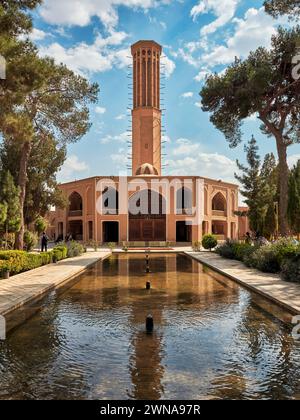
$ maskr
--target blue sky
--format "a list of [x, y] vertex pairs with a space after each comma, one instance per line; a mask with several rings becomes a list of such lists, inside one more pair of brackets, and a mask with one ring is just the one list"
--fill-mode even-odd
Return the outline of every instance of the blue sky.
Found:
[[[76, 71], [99, 83], [101, 91], [98, 105], [91, 107], [91, 118], [93, 125], [90, 131], [79, 143], [69, 146], [67, 160], [59, 176], [59, 181], [68, 181], [96, 175], [112, 175], [126, 170], [127, 138], [126, 130], [130, 127], [130, 114], [127, 109], [130, 105], [127, 78], [130, 45], [140, 39], [152, 39], [163, 45], [165, 58], [166, 84], [163, 108], [166, 108], [164, 123], [166, 130], [166, 168], [163, 174], [200, 175], [230, 181], [234, 181], [235, 159], [244, 160], [243, 144], [235, 149], [230, 149], [222, 134], [210, 123], [208, 114], [201, 111], [199, 93], [206, 74], [212, 71], [220, 72], [237, 56], [246, 57], [250, 50], [262, 45], [267, 46], [279, 23], [287, 23], [274, 20], [263, 12], [262, 0], [130, 0], [44, 0], [44, 4], [34, 14], [34, 31], [31, 37], [38, 44], [41, 54], [53, 56], [59, 62], [63, 62]], [[254, 134], [259, 142], [261, 155], [274, 150], [274, 141], [265, 137], [259, 130], [259, 121], [254, 117], [244, 124], [244, 143]], [[294, 163], [300, 156], [300, 145], [289, 148], [289, 163]]]

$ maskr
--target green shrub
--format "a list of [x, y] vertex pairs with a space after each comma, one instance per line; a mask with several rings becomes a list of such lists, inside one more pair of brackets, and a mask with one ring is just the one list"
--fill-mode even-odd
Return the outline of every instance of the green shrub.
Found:
[[54, 247], [52, 251], [52, 258], [54, 263], [55, 263], [64, 259], [67, 258], [68, 250], [68, 249], [66, 245], [59, 245], [55, 247]]
[[202, 245], [204, 249], [208, 250], [208, 249], [210, 250], [216, 247], [218, 243], [217, 240], [217, 239], [214, 235], [208, 234], [204, 236], [202, 240]]
[[52, 263], [53, 253], [54, 252], [50, 251], [48, 252], [44, 252], [40, 253], [42, 264], [43, 266]]
[[72, 242], [68, 243], [67, 252], [67, 257], [70, 258], [82, 255], [85, 251], [83, 245], [75, 241], [70, 241]]
[[227, 239], [225, 243], [222, 244], [217, 247], [216, 252], [221, 256], [225, 258], [231, 259], [235, 259], [236, 257], [236, 248], [237, 242], [229, 239]]
[[284, 238], [279, 240], [272, 244], [265, 245], [257, 248], [253, 253], [246, 258], [244, 258], [244, 262], [249, 266], [255, 268], [264, 272], [275, 273], [279, 273], [283, 264], [284, 264], [285, 260], [290, 259], [296, 256], [299, 251], [299, 245], [295, 243], [292, 239]]
[[88, 244], [88, 246], [90, 246], [95, 250], [93, 251], [97, 251], [99, 246], [99, 243], [97, 241], [93, 240], [91, 240]]
[[239, 243], [238, 241], [227, 239], [225, 243], [219, 246], [216, 250], [217, 253], [221, 256], [225, 258], [231, 259], [235, 259], [241, 261], [242, 261], [256, 250], [256, 248], [246, 243]]
[[112, 252], [115, 248], [116, 246], [116, 243], [112, 242], [109, 242], [111, 243], [108, 243], [108, 246]]
[[0, 259], [0, 277], [3, 278], [6, 272], [10, 272], [11, 270], [11, 266], [9, 262], [9, 261], [2, 260], [2, 262]]
[[41, 235], [41, 233], [47, 230], [48, 225], [48, 221], [44, 218], [40, 216], [35, 220], [35, 222], [34, 226], [36, 231], [37, 231], [38, 235]]
[[272, 273], [278, 273], [280, 270], [280, 265], [277, 254], [273, 248], [269, 244], [258, 248], [249, 256], [245, 262], [249, 266], [257, 269], [263, 272]]
[[24, 236], [24, 243], [26, 251], [28, 252], [32, 251], [37, 244], [38, 243], [38, 239], [37, 234], [34, 233], [29, 231], [25, 231]]
[[199, 241], [194, 241], [192, 244], [192, 248], [194, 252], [200, 252], [201, 250], [201, 242]]
[[292, 258], [286, 259], [282, 265], [282, 270], [281, 275], [282, 279], [288, 282], [293, 282], [300, 283], [300, 253], [297, 254], [297, 255]]
[[52, 260], [52, 251], [45, 253], [37, 254], [39, 253], [29, 253], [22, 251], [4, 251], [0, 253], [0, 272], [4, 267], [8, 267], [11, 274], [14, 275], [34, 269], [50, 263]]

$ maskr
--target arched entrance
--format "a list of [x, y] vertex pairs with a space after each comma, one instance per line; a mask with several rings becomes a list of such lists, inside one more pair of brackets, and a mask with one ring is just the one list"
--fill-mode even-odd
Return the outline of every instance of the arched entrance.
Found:
[[166, 209], [165, 200], [162, 195], [154, 191], [148, 190], [143, 190], [134, 194], [129, 200], [129, 241], [144, 242], [166, 241]]
[[71, 235], [72, 239], [78, 241], [82, 241], [83, 239], [83, 224], [82, 220], [72, 220], [74, 221], [69, 221], [68, 226], [69, 227], [68, 231], [68, 235]]

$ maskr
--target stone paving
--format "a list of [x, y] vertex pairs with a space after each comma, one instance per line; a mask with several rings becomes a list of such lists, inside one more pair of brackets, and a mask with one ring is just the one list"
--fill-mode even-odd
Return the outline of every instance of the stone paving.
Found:
[[109, 256], [112, 252], [103, 250], [98, 252], [88, 252], [79, 257], [67, 259], [59, 262], [56, 264], [52, 264], [14, 276], [6, 280], [0, 280], [0, 315], [5, 316], [19, 308], [30, 303], [30, 302], [42, 297], [52, 290], [58, 288], [96, 262]]
[[252, 290], [262, 295], [285, 308], [295, 314], [300, 314], [300, 285], [295, 283], [289, 283], [282, 280], [279, 275], [263, 273], [257, 270], [246, 267], [243, 263], [233, 260], [225, 259], [212, 252], [184, 252], [205, 265], [224, 275]]

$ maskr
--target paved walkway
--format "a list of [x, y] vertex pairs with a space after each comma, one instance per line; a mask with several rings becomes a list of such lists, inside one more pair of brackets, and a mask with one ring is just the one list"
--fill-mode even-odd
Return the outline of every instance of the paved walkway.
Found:
[[52, 264], [45, 266], [14, 276], [7, 280], [0, 280], [0, 315], [5, 316], [19, 308], [37, 299], [42, 297], [51, 290], [58, 288], [96, 262], [110, 255], [110, 251], [101, 251], [99, 252], [88, 252], [79, 257], [67, 259], [59, 262], [56, 264]]
[[248, 268], [241, 262], [222, 258], [214, 253], [206, 252], [194, 253], [196, 252], [186, 252], [186, 254], [191, 256], [200, 262], [209, 267], [243, 285], [249, 289], [259, 293], [264, 296], [295, 314], [300, 314], [300, 285], [283, 281], [278, 275], [263, 273], [257, 270]]

